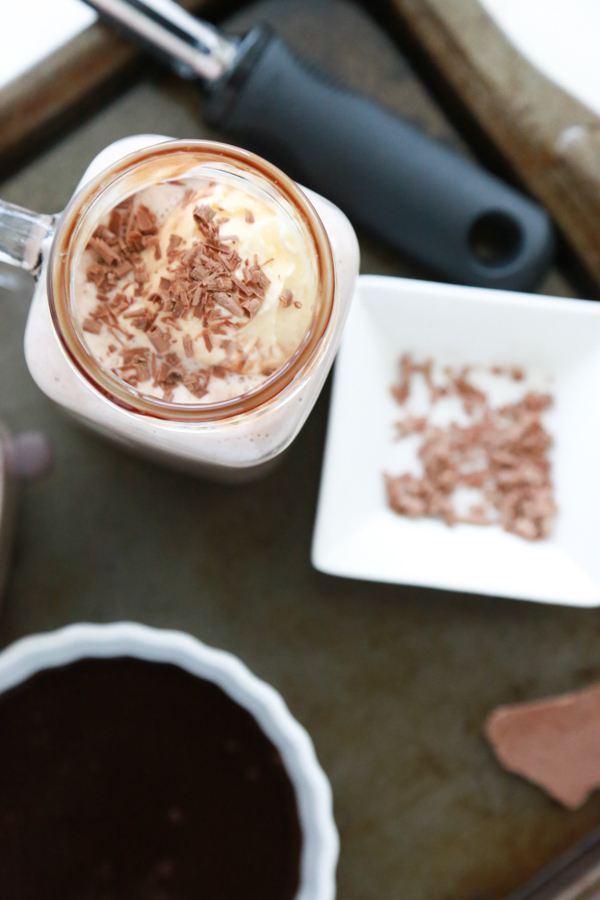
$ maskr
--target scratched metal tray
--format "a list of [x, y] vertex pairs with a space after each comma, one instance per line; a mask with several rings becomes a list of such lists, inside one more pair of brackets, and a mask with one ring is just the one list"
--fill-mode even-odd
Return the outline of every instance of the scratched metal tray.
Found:
[[[282, 692], [295, 716], [308, 728], [333, 786], [342, 845], [338, 896], [344, 900], [468, 900], [503, 897], [600, 820], [600, 798], [594, 797], [579, 813], [562, 810], [535, 788], [500, 771], [481, 736], [482, 720], [494, 705], [576, 688], [600, 678], [600, 613], [345, 580], [319, 574], [310, 566], [310, 550], [328, 404], [326, 391], [282, 466], [265, 480], [236, 489], [197, 481], [142, 463], [74, 426], [39, 392], [27, 373], [21, 349], [31, 287], [25, 278], [17, 292], [0, 289], [0, 415], [14, 431], [41, 428], [55, 441], [56, 467], [46, 480], [26, 486], [21, 496], [16, 554], [0, 617], [0, 643], [78, 620], [106, 621], [128, 619], [187, 630], [209, 643], [233, 651]], [[465, 148], [389, 40], [357, 7], [335, 0], [275, 0], [247, 9], [236, 21], [246, 26], [266, 17], [301, 51], [460, 149]], [[65, 204], [87, 163], [108, 142], [132, 132], [159, 132], [181, 137], [210, 136], [200, 122], [196, 91], [152, 67], [144, 77], [0, 186], [2, 198], [53, 213]], [[419, 276], [418, 271], [376, 242], [361, 235], [364, 272]], [[554, 271], [543, 288], [547, 293], [569, 294], [573, 288]]]

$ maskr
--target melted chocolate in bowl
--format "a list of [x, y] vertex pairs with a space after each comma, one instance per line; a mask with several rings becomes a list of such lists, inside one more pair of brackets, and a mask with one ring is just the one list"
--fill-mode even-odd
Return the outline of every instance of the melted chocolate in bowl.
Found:
[[301, 835], [294, 790], [277, 750], [250, 715], [218, 687], [175, 666], [127, 658], [82, 660], [60, 668], [43, 671], [0, 697], [0, 897], [4, 900], [222, 900], [292, 900], [299, 885]]

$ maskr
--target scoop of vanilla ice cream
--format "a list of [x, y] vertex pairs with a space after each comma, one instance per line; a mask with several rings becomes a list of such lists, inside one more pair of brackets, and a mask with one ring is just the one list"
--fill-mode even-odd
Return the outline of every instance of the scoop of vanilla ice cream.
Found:
[[[205, 238], [193, 217], [197, 207], [209, 207], [216, 213], [213, 221], [219, 225], [219, 239], [238, 253], [242, 261], [234, 275], [243, 280], [244, 266], [257, 262], [270, 282], [254, 316], [237, 316], [226, 309], [218, 309], [227, 320], [219, 334], [210, 333], [208, 341], [204, 337], [205, 323], [193, 315], [171, 322], [160, 315], [156, 322], [170, 337], [169, 352], [177, 354], [187, 371], [219, 366], [219, 377], [210, 377], [205, 395], [199, 400], [182, 383], [175, 386], [170, 399], [176, 403], [217, 402], [239, 396], [258, 386], [285, 364], [300, 346], [311, 322], [317, 295], [317, 276], [313, 249], [299, 224], [289, 212], [266, 194], [252, 193], [226, 179], [216, 181], [195, 176], [176, 181], [157, 184], [138, 192], [134, 198], [134, 208], [145, 207], [156, 216], [157, 236], [160, 253], [152, 245], [140, 252], [149, 274], [142, 295], [136, 295], [136, 283], [131, 271], [107, 295], [125, 294], [130, 306], [117, 316], [122, 333], [104, 326], [98, 334], [85, 330], [98, 304], [98, 286], [88, 279], [88, 271], [98, 257], [90, 247], [81, 254], [74, 281], [77, 313], [83, 336], [91, 351], [103, 366], [117, 375], [123, 364], [123, 349], [139, 346], [155, 355], [155, 348], [147, 332], [132, 326], [131, 311], [144, 308], [152, 294], [160, 292], [161, 278], [173, 279], [178, 262], [169, 261], [168, 250], [172, 234], [180, 238], [177, 251], [186, 251]], [[136, 385], [138, 391], [148, 396], [163, 397], [163, 390], [152, 377]]]

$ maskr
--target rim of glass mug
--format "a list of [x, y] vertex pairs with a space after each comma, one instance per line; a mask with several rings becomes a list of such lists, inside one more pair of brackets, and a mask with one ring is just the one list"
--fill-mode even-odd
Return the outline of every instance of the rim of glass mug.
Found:
[[294, 788], [302, 834], [300, 881], [295, 900], [335, 900], [335, 874], [339, 851], [339, 839], [333, 816], [331, 786], [317, 759], [311, 737], [292, 715], [280, 694], [272, 687], [257, 677], [235, 655], [206, 645], [186, 632], [155, 628], [133, 622], [118, 622], [106, 624], [73, 624], [51, 632], [23, 637], [0, 652], [0, 695], [43, 670], [69, 664], [83, 658], [110, 658], [126, 656], [158, 663], [171, 663], [196, 676], [213, 682], [253, 716], [267, 737], [274, 743], [281, 755]]
[[[321, 219], [302, 189], [279, 169], [251, 152], [225, 144], [209, 141], [178, 140], [164, 142], [127, 155], [85, 184], [73, 197], [60, 218], [50, 251], [47, 275], [48, 302], [55, 330], [67, 357], [78, 373], [102, 396], [129, 412], [170, 421], [195, 422], [213, 422], [253, 411], [296, 386], [311, 368], [335, 319], [336, 295], [336, 273], [330, 241]], [[91, 234], [91, 223], [97, 223], [105, 213], [126, 197], [159, 179], [180, 177], [196, 166], [202, 164], [228, 166], [253, 179], [281, 205], [290, 207], [299, 220], [312, 249], [317, 270], [315, 306], [311, 323], [300, 345], [287, 362], [261, 385], [238, 397], [212, 404], [178, 404], [144, 395], [103, 368], [87, 346], [74, 321], [72, 289], [73, 262]]]

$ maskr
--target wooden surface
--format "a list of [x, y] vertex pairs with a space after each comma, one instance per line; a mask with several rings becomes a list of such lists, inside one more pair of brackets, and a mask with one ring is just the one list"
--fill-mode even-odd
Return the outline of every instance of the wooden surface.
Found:
[[596, 283], [600, 282], [600, 118], [540, 73], [508, 42], [501, 31], [476, 0], [388, 0], [404, 24], [427, 52], [441, 74], [455, 90], [528, 188], [551, 213]]
[[[118, 36], [99, 21], [83, 32], [22, 76], [16, 79], [0, 91], [0, 172], [14, 170], [22, 156], [29, 158], [57, 133], [58, 129], [97, 106], [108, 93], [138, 70], [144, 55], [133, 41]], [[176, 0], [185, 8], [211, 19], [219, 13], [225, 14], [234, 4], [225, 0]]]

